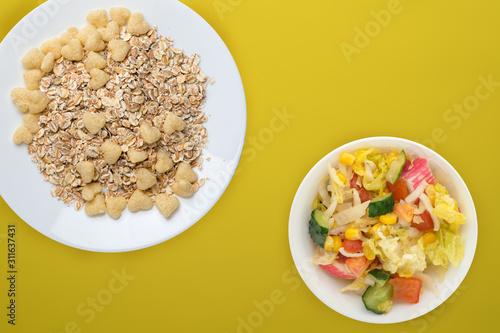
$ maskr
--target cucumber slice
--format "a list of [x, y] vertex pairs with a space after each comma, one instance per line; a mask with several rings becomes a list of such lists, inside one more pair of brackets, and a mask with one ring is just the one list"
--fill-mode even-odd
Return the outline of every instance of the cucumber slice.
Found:
[[363, 302], [367, 310], [369, 310], [377, 314], [382, 314], [388, 311], [392, 304], [391, 300], [393, 296], [393, 287], [391, 283], [386, 283], [381, 286], [377, 285], [371, 286], [367, 288], [362, 297]]
[[396, 159], [392, 162], [390, 167], [386, 175], [386, 179], [392, 184], [396, 184], [395, 183], [399, 178], [402, 172], [404, 165], [406, 161], [406, 155], [404, 151], [405, 150], [401, 150]]
[[369, 217], [376, 217], [387, 214], [392, 212], [395, 203], [393, 193], [388, 193], [373, 199], [369, 204], [368, 209], [368, 213]]
[[383, 286], [389, 279], [391, 275], [390, 274], [390, 273], [384, 270], [378, 269], [372, 269], [368, 274], [375, 278], [376, 285], [381, 286]]
[[311, 218], [309, 222], [309, 232], [312, 239], [318, 246], [324, 247], [325, 240], [328, 234], [329, 229], [328, 228], [328, 217], [321, 210], [317, 209], [311, 213]]

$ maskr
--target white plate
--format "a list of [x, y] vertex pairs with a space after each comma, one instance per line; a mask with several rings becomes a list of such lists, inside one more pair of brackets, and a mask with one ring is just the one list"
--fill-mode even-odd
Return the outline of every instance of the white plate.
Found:
[[[351, 142], [336, 149], [324, 157], [311, 169], [302, 182], [295, 196], [290, 213], [289, 224], [289, 241], [293, 260], [302, 278], [311, 291], [324, 303], [332, 309], [343, 315], [360, 321], [374, 323], [394, 323], [410, 320], [420, 316], [432, 310], [444, 302], [457, 289], [467, 273], [474, 257], [477, 239], [477, 219], [473, 201], [467, 188], [461, 177], [449, 163], [436, 153], [428, 148], [417, 143], [404, 139], [389, 137], [372, 137]], [[351, 281], [334, 277], [311, 262], [316, 246], [310, 238], [308, 230], [308, 223], [312, 209], [311, 203], [317, 194], [317, 188], [320, 180], [327, 176], [327, 161], [337, 161], [343, 151], [352, 152], [358, 149], [374, 147], [397, 150], [402, 149], [413, 158], [422, 157], [428, 159], [431, 169], [435, 176], [458, 202], [461, 210], [467, 218], [466, 222], [461, 228], [465, 249], [465, 256], [457, 268], [450, 266], [445, 276], [445, 280], [437, 285], [441, 293], [437, 298], [431, 291], [425, 288], [418, 304], [395, 302], [390, 313], [383, 315], [378, 315], [366, 310], [360, 296], [351, 292], [339, 293], [340, 289]]]
[[[0, 166], [0, 193], [9, 206], [27, 223], [46, 236], [61, 243], [80, 249], [103, 252], [119, 252], [145, 248], [167, 240], [186, 230], [206, 214], [217, 201], [231, 180], [243, 148], [246, 126], [246, 105], [243, 87], [236, 64], [222, 40], [206, 21], [188, 7], [175, 0], [122, 0], [118, 1], [102, 0], [71, 1], [66, 0], [50, 0], [38, 7], [21, 20], [4, 39], [0, 46], [0, 70], [3, 78], [0, 83], [2, 118], [0, 125], [0, 155], [2, 159]], [[203, 171], [198, 172], [200, 178], [210, 178], [190, 199], [181, 199], [180, 209], [168, 220], [164, 219], [156, 209], [135, 213], [125, 210], [119, 220], [113, 220], [107, 216], [89, 217], [82, 211], [78, 212], [50, 196], [50, 183], [44, 181], [31, 161], [25, 145], [16, 146], [12, 141], [13, 132], [22, 122], [22, 115], [11, 101], [10, 92], [12, 88], [24, 86], [21, 59], [28, 50], [55, 36], [59, 36], [71, 26], [82, 27], [87, 24], [86, 14], [93, 9], [108, 9], [115, 6], [124, 6], [132, 12], [139, 11], [152, 26], [157, 25], [160, 34], [173, 38], [174, 46], [182, 48], [186, 54], [199, 53], [201, 60], [200, 67], [210, 77], [216, 78], [215, 84], [208, 86], [205, 112], [208, 117], [206, 124], [209, 142], [203, 156], [212, 160], [203, 162]]]

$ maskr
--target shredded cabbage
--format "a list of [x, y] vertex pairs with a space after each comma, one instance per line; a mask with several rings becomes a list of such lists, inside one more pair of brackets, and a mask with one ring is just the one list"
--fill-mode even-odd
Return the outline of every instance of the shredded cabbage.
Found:
[[466, 219], [464, 215], [458, 212], [458, 206], [455, 200], [445, 193], [436, 192], [435, 197], [435, 206], [432, 212], [434, 215], [450, 224], [451, 229], [454, 233], [458, 232], [459, 226], [464, 223]]
[[375, 156], [378, 152], [378, 150], [374, 148], [369, 148], [371, 149], [360, 149], [355, 152], [354, 153], [355, 159], [352, 166], [353, 171], [357, 174], [361, 176], [366, 176], [364, 162], [371, 154], [371, 156]]
[[364, 291], [368, 286], [365, 282], [365, 278], [361, 277], [356, 279], [353, 282], [346, 286], [341, 289], [340, 288], [340, 292], [351, 291]]
[[368, 239], [363, 242], [363, 248], [365, 256], [370, 260], [374, 260], [377, 256], [382, 263], [383, 269], [388, 271], [393, 274], [397, 272], [400, 276], [407, 277], [412, 276], [415, 272], [425, 270], [426, 266], [425, 253], [416, 245], [410, 246], [408, 243], [400, 242], [400, 237], [390, 235], [381, 239]]
[[366, 211], [370, 201], [367, 201], [359, 205], [346, 209], [341, 212], [335, 214], [331, 217], [336, 221], [336, 226], [340, 226], [354, 221], [366, 215]]
[[324, 250], [323, 248], [318, 246], [316, 249], [316, 251], [313, 256], [312, 260], [313, 264], [318, 265], [325, 265], [332, 264], [335, 260], [337, 258], [337, 254], [335, 252], [331, 251]]
[[377, 192], [382, 195], [385, 190], [387, 181], [385, 177], [389, 169], [387, 165], [386, 160], [382, 155], [377, 155], [381, 157], [378, 161], [377, 168], [373, 175], [373, 179], [369, 179], [368, 177], [363, 177], [363, 187], [369, 191]]
[[427, 256], [432, 264], [442, 266], [447, 269], [448, 260], [455, 268], [462, 259], [464, 255], [464, 247], [462, 237], [452, 232], [447, 224], [443, 223], [439, 231], [435, 232], [436, 240], [434, 243], [428, 244], [424, 242], [423, 238], [419, 238], [418, 245], [420, 248]]

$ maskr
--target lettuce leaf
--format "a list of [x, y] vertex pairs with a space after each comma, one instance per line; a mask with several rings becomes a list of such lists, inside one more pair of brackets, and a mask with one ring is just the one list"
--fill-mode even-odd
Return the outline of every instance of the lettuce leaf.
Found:
[[435, 233], [436, 237], [436, 241], [432, 244], [428, 244], [424, 242], [423, 238], [419, 238], [418, 245], [420, 248], [427, 256], [432, 264], [447, 268], [448, 261], [454, 266], [456, 267], [462, 259], [464, 255], [464, 247], [462, 237], [452, 232], [446, 223], [442, 223], [440, 229]]
[[368, 239], [363, 242], [363, 248], [365, 256], [369, 259], [372, 260], [378, 257], [383, 265], [383, 269], [390, 272], [392, 274], [397, 273], [401, 276], [410, 277], [416, 272], [425, 270], [426, 266], [425, 254], [418, 245], [411, 245], [406, 242], [401, 242], [399, 236], [389, 236], [379, 239]]
[[460, 225], [465, 223], [466, 217], [458, 211], [458, 206], [455, 200], [448, 195], [450, 194], [440, 192], [436, 192], [435, 197], [434, 209], [432, 210], [432, 214], [448, 223], [450, 226], [452, 232], [457, 233]]

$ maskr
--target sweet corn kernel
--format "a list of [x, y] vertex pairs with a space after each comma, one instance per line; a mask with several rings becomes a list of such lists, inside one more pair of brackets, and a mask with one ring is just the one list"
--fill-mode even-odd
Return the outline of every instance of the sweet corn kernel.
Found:
[[431, 244], [435, 242], [436, 240], [436, 238], [434, 232], [427, 232], [427, 233], [423, 235], [423, 239], [426, 244]]
[[327, 236], [325, 240], [324, 247], [325, 250], [333, 250], [334, 241], [332, 236]]
[[333, 246], [332, 250], [335, 252], [338, 252], [340, 248], [341, 246], [342, 248], [342, 240], [340, 236], [336, 235], [332, 237], [333, 239]]
[[341, 163], [349, 166], [352, 165], [355, 159], [355, 156], [352, 154], [344, 152], [345, 153], [342, 153], [339, 159], [340, 164]]
[[379, 217], [380, 222], [387, 225], [391, 225], [397, 222], [397, 216], [393, 213], [388, 213], [390, 214], [383, 215]]
[[359, 240], [361, 237], [361, 232], [359, 229], [355, 228], [347, 228], [345, 232], [345, 238], [349, 240]]
[[347, 179], [345, 175], [342, 173], [338, 172], [337, 175], [337, 176], [342, 183], [345, 183]]

